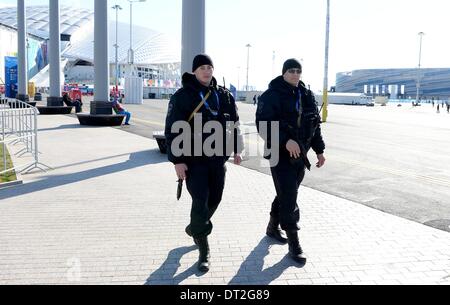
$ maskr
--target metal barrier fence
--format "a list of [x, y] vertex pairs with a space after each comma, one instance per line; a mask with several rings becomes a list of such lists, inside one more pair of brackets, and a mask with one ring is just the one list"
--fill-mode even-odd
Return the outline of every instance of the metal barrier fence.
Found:
[[[25, 174], [35, 169], [39, 169], [45, 171], [51, 168], [39, 162], [38, 140], [37, 127], [37, 118], [38, 112], [36, 108], [31, 106], [27, 103], [14, 99], [2, 99], [0, 102], [0, 130], [1, 134], [0, 143], [3, 147], [3, 157], [1, 161], [3, 165], [0, 174], [5, 174], [13, 171]], [[8, 167], [7, 156], [6, 152], [8, 145], [10, 148], [18, 146], [17, 150], [14, 154], [14, 164]]]

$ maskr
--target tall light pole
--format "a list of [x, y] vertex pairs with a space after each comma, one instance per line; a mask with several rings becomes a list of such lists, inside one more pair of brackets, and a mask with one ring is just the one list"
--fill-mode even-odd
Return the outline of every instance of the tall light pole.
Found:
[[138, 2], [144, 2], [147, 0], [128, 0], [128, 1], [130, 4], [130, 48], [128, 52], [128, 63], [130, 66], [134, 64], [134, 58], [133, 43], [132, 38], [133, 40], [133, 33], [132, 28], [133, 30], [132, 13], [132, 7], [133, 3]]
[[251, 45], [249, 44], [247, 44], [246, 47], [248, 48], [247, 57], [247, 68], [246, 85], [246, 91], [249, 91], [249, 67], [250, 49]]
[[143, 104], [143, 86], [142, 79], [137, 73], [134, 63], [133, 37], [133, 12], [132, 14], [133, 3], [138, 2], [144, 2], [147, 0], [128, 0], [130, 7], [130, 47], [128, 51], [128, 64], [126, 69], [125, 84], [125, 98], [124, 102], [128, 104]]
[[419, 102], [420, 94], [421, 77], [420, 76], [421, 63], [422, 47], [422, 42], [423, 36], [426, 34], [423, 32], [419, 32], [418, 34], [420, 38], [419, 56], [419, 60], [417, 76], [417, 89], [416, 100], [416, 104]]
[[28, 72], [27, 67], [26, 32], [26, 19], [25, 0], [17, 0], [17, 17], [18, 39], [18, 86], [17, 99], [24, 101], [28, 101], [29, 99], [28, 95], [27, 80], [27, 76]]
[[323, 122], [327, 122], [328, 114], [328, 70], [329, 48], [329, 40], [330, 18], [330, 0], [327, 0], [327, 4], [326, 25], [326, 31], [325, 52], [324, 78], [323, 93], [323, 109], [322, 120]]
[[119, 77], [118, 64], [118, 47], [119, 49], [118, 42], [118, 11], [123, 9], [122, 8], [120, 5], [115, 5], [111, 8], [116, 10], [116, 39], [114, 47], [115, 47], [115, 85], [116, 95], [118, 92], [118, 81]]

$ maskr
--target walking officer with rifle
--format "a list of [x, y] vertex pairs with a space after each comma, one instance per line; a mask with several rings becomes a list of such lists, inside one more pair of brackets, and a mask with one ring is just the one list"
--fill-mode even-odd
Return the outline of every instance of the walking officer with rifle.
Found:
[[[256, 117], [256, 123], [259, 133], [266, 143], [266, 149], [278, 150], [278, 160], [271, 160], [271, 172], [277, 194], [272, 204], [269, 223], [266, 232], [268, 236], [282, 243], [289, 243], [289, 253], [295, 262], [303, 264], [307, 261], [300, 244], [298, 235], [300, 216], [300, 211], [297, 203], [298, 191], [305, 175], [305, 169], [311, 170], [311, 165], [307, 157], [308, 151], [312, 148], [317, 156], [316, 168], [324, 166], [326, 160], [324, 156], [325, 144], [323, 140], [320, 126], [321, 120], [319, 112], [313, 93], [307, 89], [301, 80], [302, 66], [296, 59], [288, 59], [283, 66], [282, 74], [271, 82], [267, 91], [260, 97]], [[270, 129], [279, 126], [279, 132], [274, 133], [270, 130], [262, 130], [262, 126], [266, 126]], [[282, 230], [287, 232], [287, 240], [283, 234]], [[265, 158], [270, 159], [270, 155], [265, 154]], [[260, 124], [263, 122], [268, 125]]]

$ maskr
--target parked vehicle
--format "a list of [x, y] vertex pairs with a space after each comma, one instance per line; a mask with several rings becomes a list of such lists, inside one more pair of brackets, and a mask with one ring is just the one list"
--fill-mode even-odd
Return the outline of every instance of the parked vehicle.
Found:
[[[366, 105], [373, 102], [372, 97], [366, 95], [362, 93], [328, 93], [328, 104], [354, 105]], [[316, 100], [320, 106], [323, 104], [323, 95], [321, 94], [316, 94]]]

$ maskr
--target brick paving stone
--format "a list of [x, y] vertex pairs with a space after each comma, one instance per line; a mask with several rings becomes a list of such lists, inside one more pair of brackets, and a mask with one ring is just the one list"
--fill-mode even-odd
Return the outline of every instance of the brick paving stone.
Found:
[[101, 128], [77, 127], [78, 122], [71, 116], [38, 116], [41, 161], [55, 169], [46, 173], [38, 172], [23, 176], [25, 185], [0, 190], [0, 284], [83, 284], [218, 285], [222, 284], [297, 285], [328, 284], [332, 285], [409, 284], [450, 284], [450, 234], [445, 232], [375, 210], [356, 203], [304, 187], [300, 189], [302, 217], [300, 239], [309, 261], [303, 268], [298, 268], [287, 256], [287, 246], [274, 244], [265, 234], [269, 211], [274, 195], [273, 183], [270, 176], [229, 164], [223, 201], [213, 219], [214, 230], [210, 240], [212, 266], [209, 273], [202, 275], [196, 271], [197, 249], [183, 231], [189, 220], [190, 206], [189, 197], [185, 189], [179, 203], [175, 197], [176, 186], [173, 168], [159, 152], [154, 141], [113, 128]]

